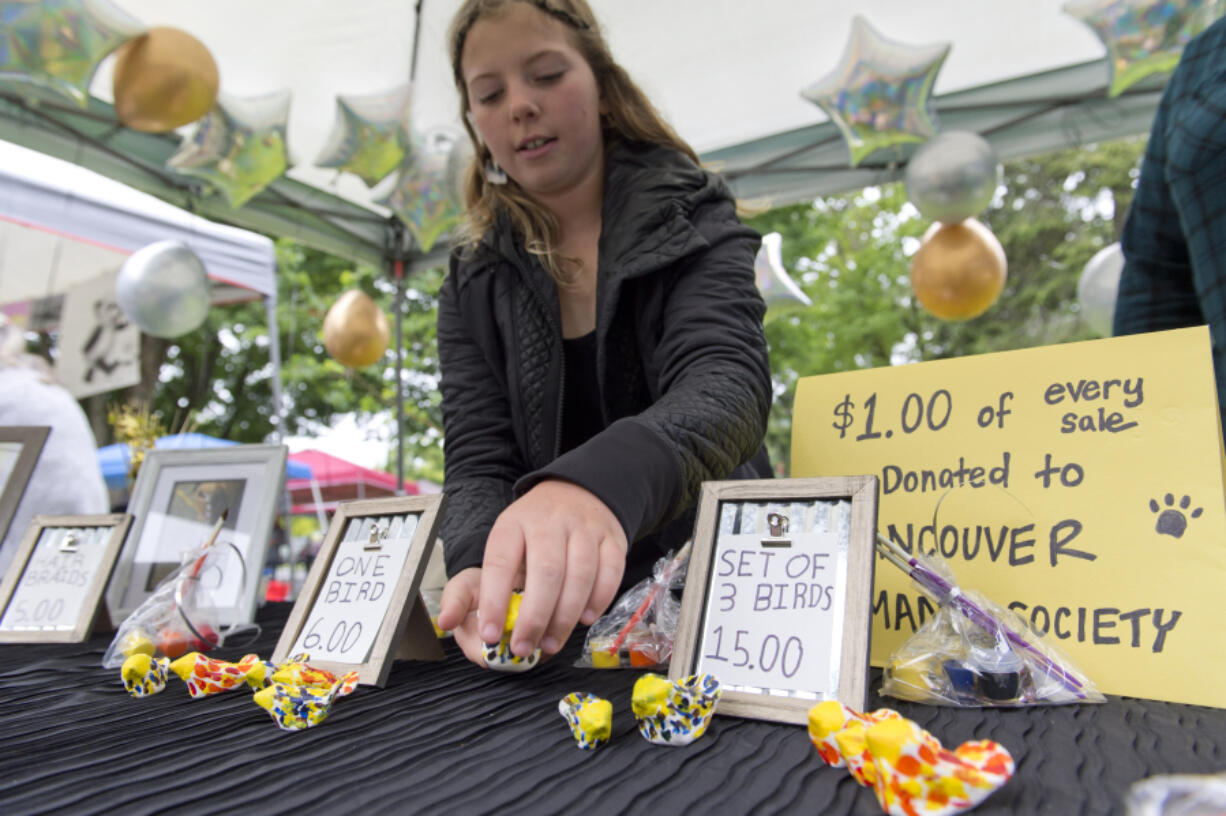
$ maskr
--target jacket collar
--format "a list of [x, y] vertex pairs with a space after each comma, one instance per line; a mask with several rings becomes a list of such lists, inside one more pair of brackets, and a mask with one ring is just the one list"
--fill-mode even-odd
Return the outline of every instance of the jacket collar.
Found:
[[[632, 143], [618, 143], [611, 148], [607, 157], [599, 257], [602, 274], [611, 284], [653, 272], [709, 245], [707, 241], [694, 227], [689, 217], [697, 204], [716, 195], [726, 195], [723, 185], [684, 156], [667, 147]], [[483, 239], [471, 263], [463, 265], [462, 281], [499, 258], [508, 261], [523, 271], [537, 269], [543, 272], [536, 258], [525, 250], [504, 212]]]

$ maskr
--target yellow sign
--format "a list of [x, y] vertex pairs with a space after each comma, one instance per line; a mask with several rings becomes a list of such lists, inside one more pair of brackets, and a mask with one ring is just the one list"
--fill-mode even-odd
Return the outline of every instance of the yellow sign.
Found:
[[[960, 584], [1014, 609], [1067, 653], [1103, 692], [1226, 708], [1226, 649], [1222, 649], [1222, 595], [1226, 582], [1226, 507], [1220, 422], [1207, 327], [1202, 327], [800, 379], [793, 416], [792, 477], [875, 474], [880, 481], [878, 530], [909, 551], [936, 552], [946, 559]], [[935, 610], [900, 570], [879, 559], [873, 601], [872, 662], [880, 666]]]

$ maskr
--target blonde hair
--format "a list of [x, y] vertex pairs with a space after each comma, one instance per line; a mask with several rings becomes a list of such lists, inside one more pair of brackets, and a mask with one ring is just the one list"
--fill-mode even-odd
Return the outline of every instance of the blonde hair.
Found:
[[664, 120], [626, 71], [614, 60], [593, 13], [586, 0], [466, 0], [452, 20], [449, 36], [452, 67], [461, 102], [461, 118], [474, 147], [474, 158], [466, 171], [463, 187], [467, 215], [455, 234], [455, 244], [474, 249], [502, 212], [506, 213], [528, 252], [538, 256], [551, 277], [560, 284], [572, 283], [578, 273], [565, 271], [561, 261], [578, 261], [560, 256], [556, 249], [559, 227], [553, 213], [530, 198], [512, 178], [505, 185], [488, 184], [483, 170], [491, 155], [487, 147], [482, 144], [466, 114], [471, 106], [460, 66], [467, 33], [477, 21], [502, 14], [512, 3], [525, 2], [564, 24], [573, 44], [591, 68], [608, 114], [602, 115], [602, 138], [606, 151], [619, 141], [642, 142], [671, 147], [698, 163], [697, 154]]

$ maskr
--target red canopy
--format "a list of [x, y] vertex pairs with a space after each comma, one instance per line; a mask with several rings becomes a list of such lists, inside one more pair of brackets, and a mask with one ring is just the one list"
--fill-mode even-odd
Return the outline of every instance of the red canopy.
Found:
[[[317, 450], [304, 450], [290, 455], [291, 459], [309, 466], [320, 491], [324, 510], [334, 511], [337, 502], [356, 499], [384, 497], [397, 495], [395, 476], [385, 472], [363, 467], [348, 461]], [[293, 501], [293, 513], [311, 513], [316, 511], [311, 479], [290, 479], [285, 483]], [[403, 484], [405, 494], [418, 494], [419, 490], [415, 483], [406, 480]]]

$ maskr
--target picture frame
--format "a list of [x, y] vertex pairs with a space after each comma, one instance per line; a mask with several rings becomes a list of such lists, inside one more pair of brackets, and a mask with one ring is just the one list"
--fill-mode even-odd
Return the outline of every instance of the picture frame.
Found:
[[100, 514], [96, 515], [41, 515], [33, 518], [0, 585], [0, 643], [83, 642], [98, 628], [109, 628], [109, 620], [99, 620], [99, 614], [104, 616], [103, 595], [132, 521], [130, 514]]
[[0, 426], [0, 542], [4, 541], [51, 429], [47, 426]]
[[357, 670], [360, 684], [385, 686], [394, 659], [442, 660], [443, 651], [418, 590], [434, 543], [445, 497], [441, 493], [340, 502], [274, 651], [271, 662], [275, 665], [303, 652], [310, 656], [310, 664], [338, 675]]
[[224, 512], [225, 516], [216, 543], [233, 545], [234, 569], [220, 568], [202, 584], [213, 605], [198, 610], [224, 627], [254, 621], [258, 586], [283, 489], [288, 451], [285, 445], [236, 445], [201, 449], [157, 449], [148, 451], [133, 487], [128, 511], [133, 517], [132, 530], [122, 550], [107, 595], [107, 607], [113, 621], [120, 623], [151, 595], [159, 582], [179, 567], [188, 553], [203, 544]]
[[804, 725], [810, 707], [823, 700], [836, 699], [858, 711], [864, 708], [867, 696], [878, 491], [876, 476], [833, 477], [709, 482], [702, 484], [690, 561], [669, 670], [670, 680], [710, 672], [720, 679], [723, 691], [715, 713]]

